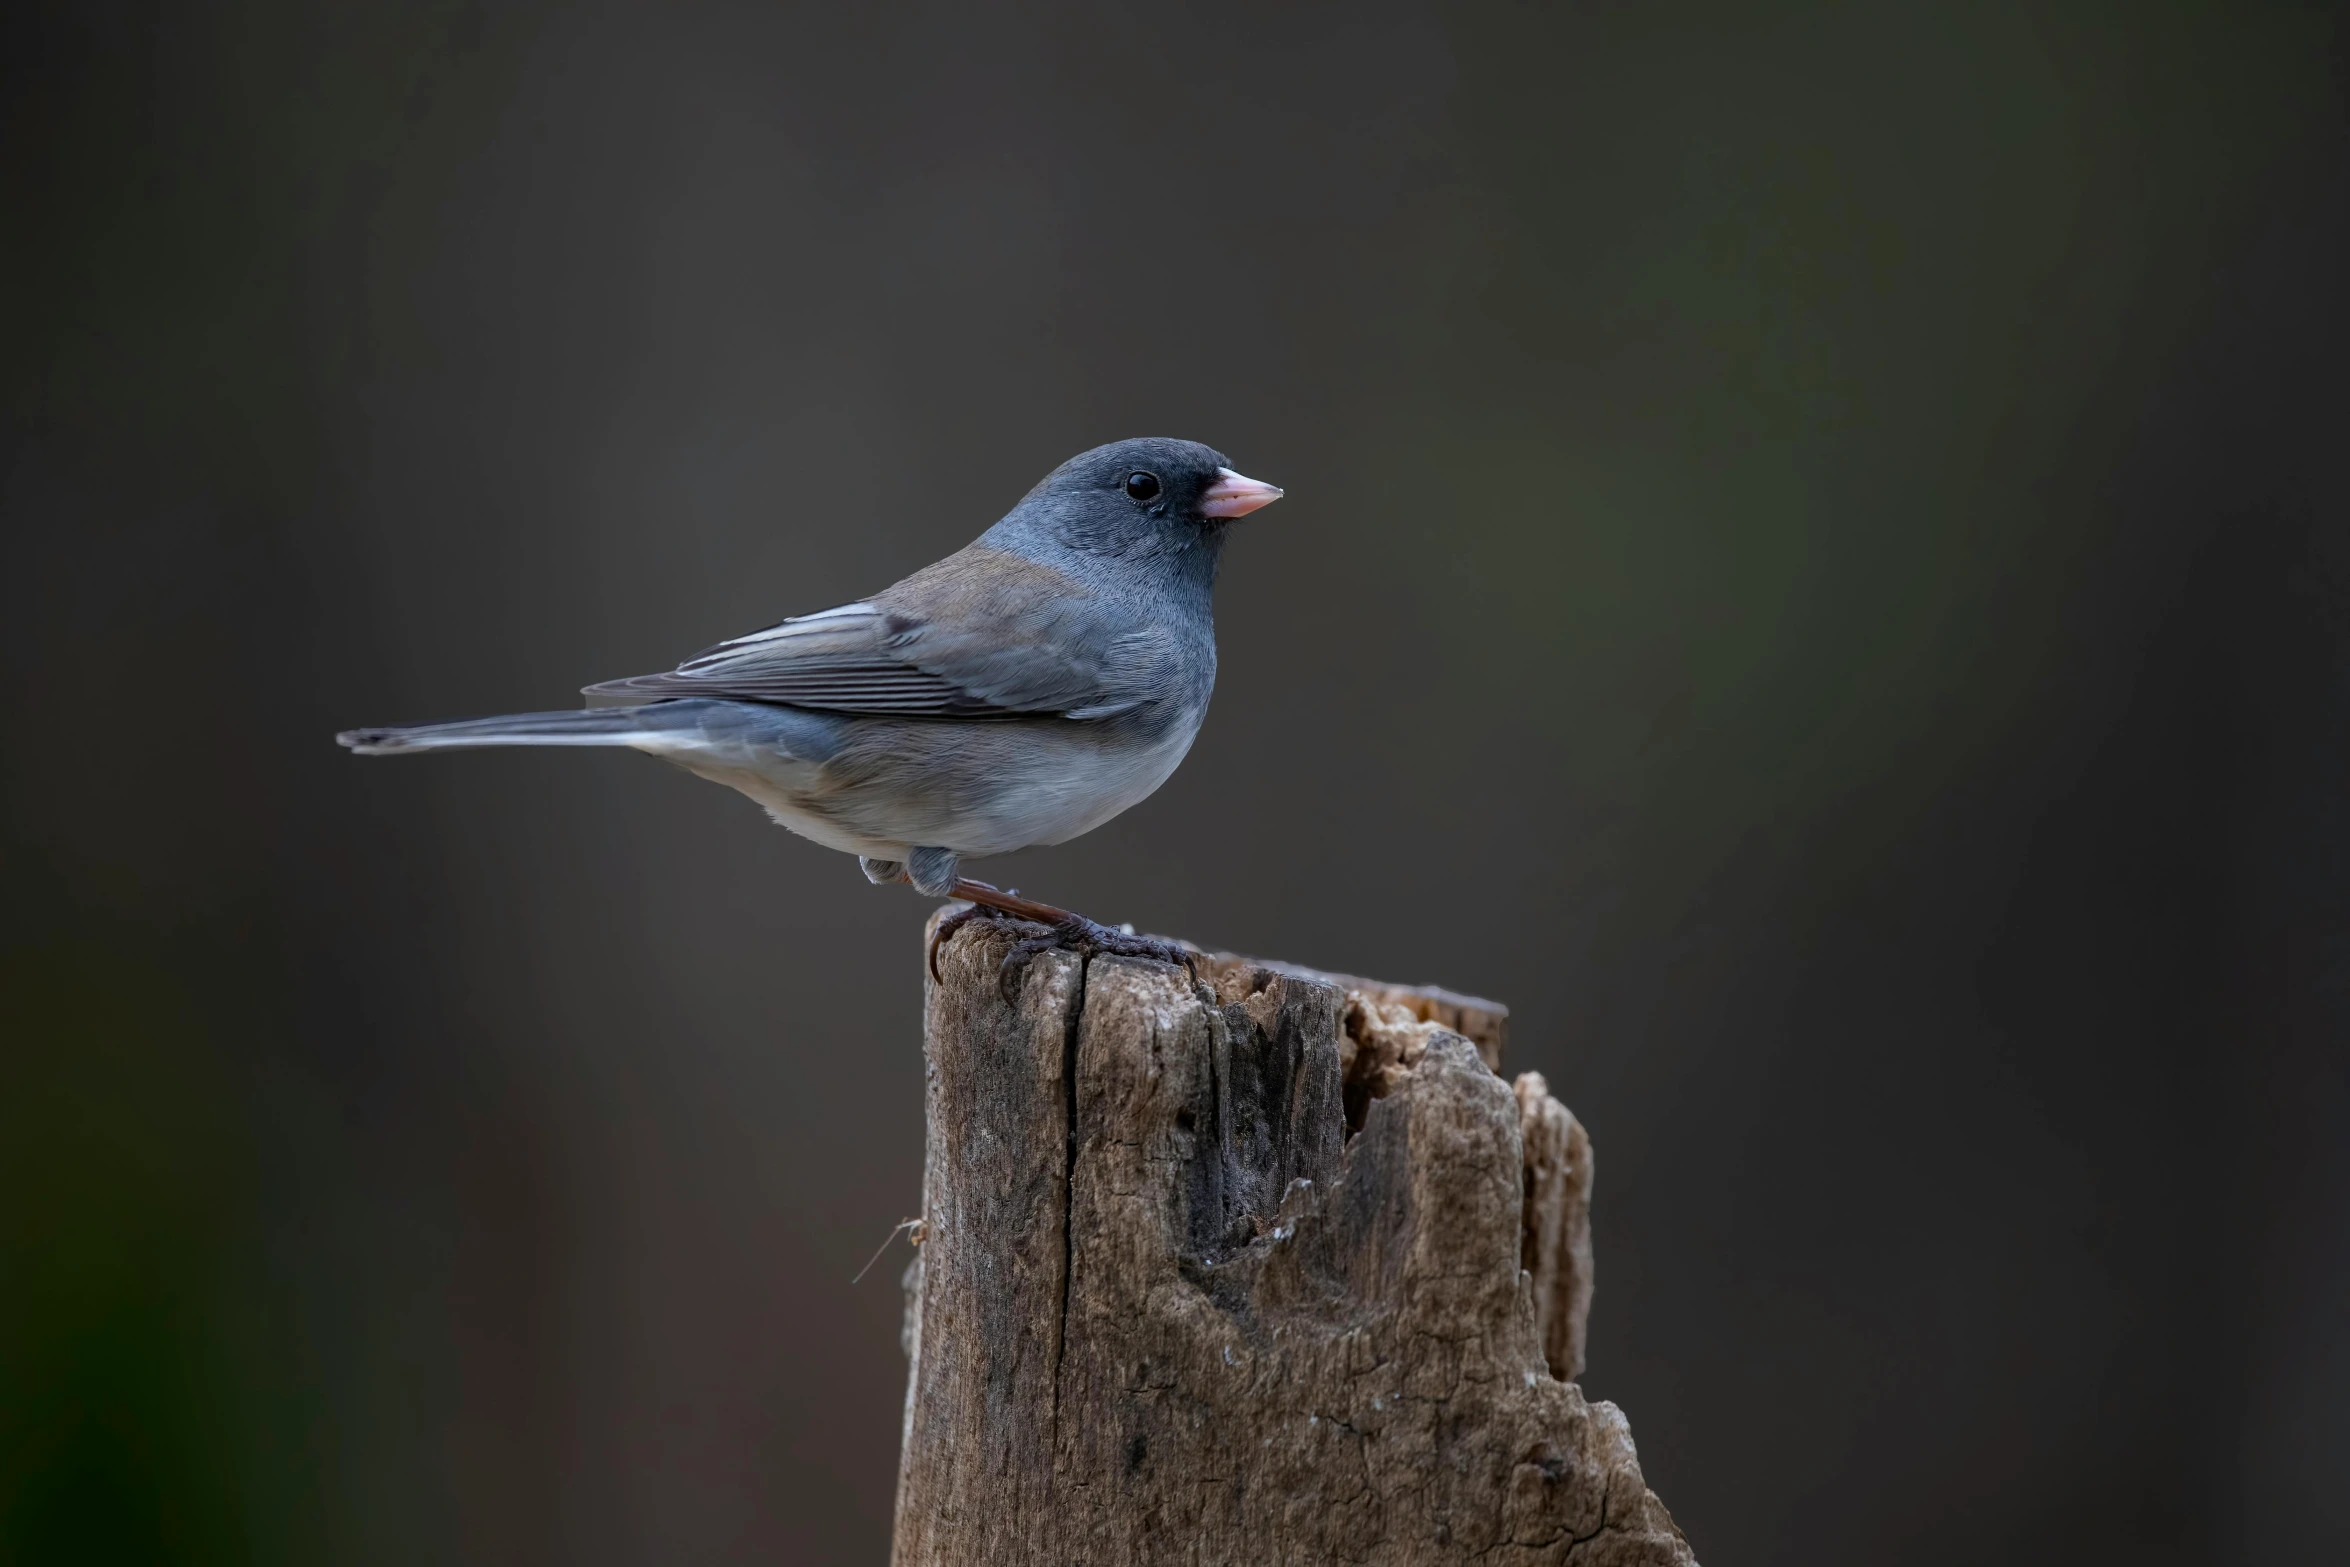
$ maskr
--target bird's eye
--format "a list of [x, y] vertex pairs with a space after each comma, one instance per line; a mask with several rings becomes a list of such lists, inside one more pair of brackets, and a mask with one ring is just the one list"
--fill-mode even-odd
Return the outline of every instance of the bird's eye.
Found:
[[1161, 490], [1160, 480], [1154, 475], [1146, 471], [1136, 471], [1128, 475], [1124, 484], [1125, 491], [1134, 501], [1146, 503], [1157, 497]]

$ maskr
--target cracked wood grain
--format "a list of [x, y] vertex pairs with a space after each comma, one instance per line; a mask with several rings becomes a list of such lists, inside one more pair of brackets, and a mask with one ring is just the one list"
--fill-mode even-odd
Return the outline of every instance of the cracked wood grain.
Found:
[[1589, 1287], [1589, 1139], [1538, 1079], [1496, 1077], [1505, 1011], [1490, 1004], [1218, 956], [1202, 960], [1202, 982], [1160, 963], [1049, 953], [1031, 964], [1009, 1003], [996, 988], [1006, 933], [974, 923], [947, 945], [926, 1005], [927, 1133], [923, 1243], [909, 1278], [909, 1373], [893, 1561], [900, 1567], [1269, 1562], [1586, 1564], [1590, 1567], [1680, 1567], [1692, 1554], [1642, 1478], [1624, 1416], [1552, 1374], [1579, 1366]]

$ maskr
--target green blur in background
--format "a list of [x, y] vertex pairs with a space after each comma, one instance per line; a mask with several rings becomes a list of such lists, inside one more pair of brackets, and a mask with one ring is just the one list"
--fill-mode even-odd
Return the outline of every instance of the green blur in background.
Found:
[[257, 1489], [283, 1480], [289, 1454], [250, 1451], [255, 1442], [288, 1441], [301, 1427], [300, 1409], [237, 1317], [234, 1301], [263, 1287], [238, 1247], [244, 1139], [217, 1086], [192, 1075], [189, 1029], [207, 1027], [203, 1008], [169, 992], [162, 973], [126, 988], [117, 955], [68, 948], [16, 952], [6, 976], [10, 1092], [0, 1122], [9, 1285], [0, 1314], [0, 1531], [12, 1561], [136, 1562], [286, 1559], [293, 1496]]

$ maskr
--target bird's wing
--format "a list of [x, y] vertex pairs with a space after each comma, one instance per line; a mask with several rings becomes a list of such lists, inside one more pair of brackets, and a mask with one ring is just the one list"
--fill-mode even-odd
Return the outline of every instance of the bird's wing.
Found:
[[1102, 718], [1141, 705], [1164, 683], [1153, 678], [1175, 658], [1175, 639], [1163, 630], [1139, 624], [1062, 573], [1001, 550], [976, 545], [866, 600], [802, 617], [714, 646], [669, 672], [587, 686], [588, 696], [644, 701], [691, 696], [763, 701], [853, 714], [973, 718], [1052, 714], [1075, 718]]

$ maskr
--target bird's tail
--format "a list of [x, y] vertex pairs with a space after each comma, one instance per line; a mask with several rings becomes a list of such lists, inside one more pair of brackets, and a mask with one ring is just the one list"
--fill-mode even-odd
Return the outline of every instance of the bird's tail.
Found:
[[424, 750], [516, 746], [654, 746], [676, 739], [681, 729], [699, 727], [699, 713], [685, 711], [707, 705], [694, 702], [673, 702], [640, 707], [541, 712], [395, 727], [362, 728], [339, 733], [336, 741], [360, 755], [382, 755]]

